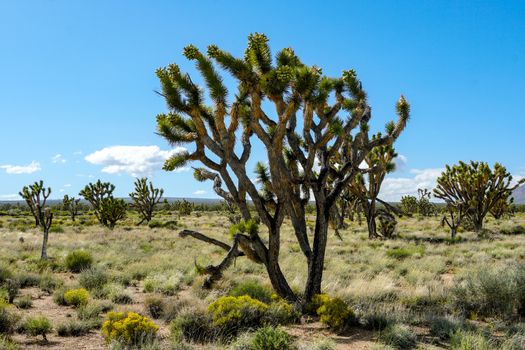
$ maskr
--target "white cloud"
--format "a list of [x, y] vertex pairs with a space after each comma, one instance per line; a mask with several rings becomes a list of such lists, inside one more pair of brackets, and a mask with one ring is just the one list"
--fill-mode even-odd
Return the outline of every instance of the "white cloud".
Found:
[[62, 187], [68, 188], [72, 186], [71, 184], [66, 184]]
[[73, 155], [81, 155], [84, 153], [80, 150], [78, 151], [73, 152]]
[[436, 186], [436, 181], [444, 169], [440, 168], [430, 168], [426, 169], [411, 169], [409, 172], [415, 176], [409, 177], [397, 177], [387, 176], [384, 180], [381, 189], [380, 198], [387, 201], [399, 201], [402, 196], [407, 195], [417, 195], [417, 188], [426, 188], [430, 190]]
[[407, 157], [401, 154], [398, 154], [398, 155], [394, 160], [396, 167], [395, 171], [401, 171], [405, 169], [407, 165], [408, 161]]
[[5, 195], [0, 195], [0, 200], [16, 200], [21, 199], [19, 195], [17, 194], [3, 194]]
[[198, 190], [193, 193], [195, 195], [203, 195], [207, 194], [207, 191], [203, 190]]
[[52, 162], [55, 163], [66, 163], [67, 160], [63, 158], [64, 157], [60, 154], [56, 154], [56, 155], [52, 157]]
[[5, 169], [7, 174], [30, 174], [38, 171], [41, 170], [40, 163], [38, 162], [33, 161], [28, 165], [2, 165], [1, 164], [0, 169]]
[[[92, 164], [103, 165], [102, 172], [112, 174], [127, 173], [134, 177], [147, 176], [152, 174], [153, 172], [162, 168], [164, 161], [174, 154], [187, 150], [181, 146], [171, 150], [162, 150], [157, 146], [151, 146], [110, 146], [97, 151], [86, 156], [85, 160]], [[189, 168], [182, 168], [177, 170], [178, 172], [190, 170]]]

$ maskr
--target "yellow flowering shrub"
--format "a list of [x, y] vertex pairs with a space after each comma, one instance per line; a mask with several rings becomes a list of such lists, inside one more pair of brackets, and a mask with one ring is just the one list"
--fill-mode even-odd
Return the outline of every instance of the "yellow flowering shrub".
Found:
[[213, 324], [230, 329], [239, 329], [256, 326], [260, 324], [264, 315], [268, 309], [268, 305], [262, 302], [245, 295], [236, 297], [232, 296], [225, 296], [218, 299], [216, 301], [209, 305], [208, 310], [211, 315]]
[[77, 307], [79, 307], [83, 305], [86, 305], [89, 300], [90, 296], [89, 292], [85, 289], [84, 288], [80, 288], [78, 289], [73, 289], [65, 292], [63, 298], [64, 296], [64, 300], [67, 305], [71, 305]]
[[127, 345], [132, 345], [141, 343], [145, 341], [153, 339], [160, 328], [148, 318], [133, 312], [124, 313], [122, 312], [108, 312], [107, 319], [102, 326], [102, 333], [107, 342], [117, 341]]
[[316, 312], [320, 317], [320, 321], [328, 326], [332, 329], [337, 331], [342, 329], [350, 318], [353, 316], [353, 312], [349, 306], [345, 302], [339, 298], [333, 298], [325, 294], [320, 294], [313, 297], [312, 304], [317, 307]]

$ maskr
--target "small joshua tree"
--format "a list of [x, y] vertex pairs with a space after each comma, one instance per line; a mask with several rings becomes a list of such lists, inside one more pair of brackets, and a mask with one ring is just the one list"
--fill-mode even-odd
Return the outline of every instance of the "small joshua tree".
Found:
[[163, 189], [159, 189], [154, 187], [152, 182], [150, 181], [148, 186], [148, 178], [137, 179], [134, 183], [135, 187], [135, 191], [129, 194], [133, 202], [132, 207], [137, 210], [140, 215], [142, 219], [137, 225], [141, 224], [145, 221], [150, 222], [153, 216], [154, 209], [157, 204], [161, 201], [164, 191]]
[[430, 201], [431, 196], [431, 192], [428, 189], [424, 188], [418, 188], [418, 195], [419, 197], [417, 201], [417, 210], [419, 215], [421, 216], [428, 217], [433, 215], [436, 211], [435, 206]]
[[446, 203], [445, 213], [441, 221], [441, 226], [447, 225], [450, 229], [451, 233], [451, 237], [453, 240], [456, 236], [458, 227], [460, 226], [467, 212], [467, 207], [464, 203], [460, 202], [452, 202], [450, 201]]
[[504, 215], [511, 216], [511, 207], [513, 203], [514, 199], [515, 198], [508, 198], [508, 196], [503, 198], [502, 198], [494, 204], [490, 211], [490, 214], [497, 220], [501, 219]]
[[447, 165], [446, 169], [437, 180], [437, 186], [434, 190], [435, 197], [439, 198], [455, 206], [462, 205], [466, 206], [466, 215], [474, 230], [479, 233], [482, 231], [484, 219], [489, 212], [503, 199], [509, 198], [514, 190], [521, 184], [525, 182], [525, 178], [512, 186], [512, 177], [505, 167], [497, 162], [492, 170], [486, 162], [479, 162], [471, 161], [470, 163], [458, 162], [460, 163], [451, 167]]
[[41, 227], [43, 230], [43, 240], [41, 254], [41, 259], [47, 259], [47, 247], [49, 231], [52, 223], [53, 214], [50, 208], [46, 206], [47, 200], [51, 193], [51, 188], [45, 188], [42, 180], [40, 181], [28, 186], [24, 186], [22, 190], [19, 194], [27, 203], [35, 219], [36, 225]]
[[92, 206], [99, 223], [111, 229], [113, 229], [117, 221], [121, 220], [125, 217], [127, 206], [123, 199], [118, 199], [113, 197], [114, 185], [108, 182], [101, 182], [99, 179], [95, 184], [89, 183], [84, 189], [80, 191], [79, 195], [83, 196]]
[[79, 206], [80, 199], [75, 199], [75, 197], [68, 197], [70, 196], [64, 194], [62, 206], [63, 204], [63, 209], [69, 212], [72, 221], [75, 222], [76, 218], [78, 214]]
[[401, 210], [408, 215], [410, 215], [416, 213], [418, 209], [418, 199], [414, 196], [408, 195], [401, 197], [400, 207], [401, 205]]

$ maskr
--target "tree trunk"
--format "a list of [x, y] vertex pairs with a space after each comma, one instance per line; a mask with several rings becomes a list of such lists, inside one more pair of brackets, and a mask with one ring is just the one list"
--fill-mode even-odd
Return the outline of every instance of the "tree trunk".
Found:
[[455, 239], [457, 232], [457, 227], [453, 226], [452, 228], [451, 226], [451, 238], [454, 239]]
[[374, 200], [372, 200], [369, 204], [366, 209], [365, 214], [367, 221], [367, 225], [368, 229], [369, 239], [372, 239], [377, 237], [377, 229], [375, 217], [375, 208], [376, 204]]
[[327, 241], [329, 221], [329, 211], [321, 201], [317, 200], [316, 202], [317, 210], [316, 224], [315, 228], [312, 255], [308, 268], [308, 275], [305, 290], [305, 301], [306, 303], [310, 302], [313, 296], [321, 293], [321, 287]]
[[47, 250], [47, 246], [49, 230], [48, 228], [44, 228], [43, 239], [41, 254], [41, 259], [44, 260], [48, 259]]

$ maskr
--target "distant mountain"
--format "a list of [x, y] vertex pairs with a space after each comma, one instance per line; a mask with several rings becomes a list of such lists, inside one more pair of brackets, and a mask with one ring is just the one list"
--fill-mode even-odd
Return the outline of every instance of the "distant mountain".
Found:
[[519, 204], [525, 204], [525, 185], [522, 185], [513, 192], [514, 203]]

